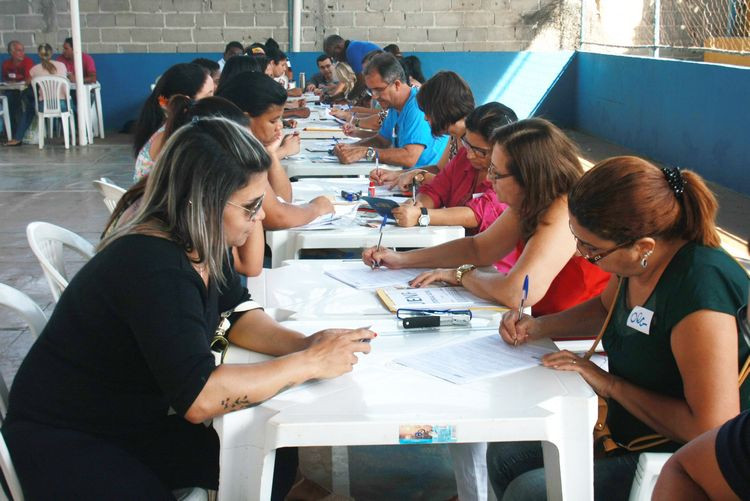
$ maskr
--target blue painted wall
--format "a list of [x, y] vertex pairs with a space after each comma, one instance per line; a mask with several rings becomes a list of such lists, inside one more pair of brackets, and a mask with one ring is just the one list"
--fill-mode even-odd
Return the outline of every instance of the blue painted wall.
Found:
[[575, 128], [623, 145], [660, 162], [695, 170], [708, 179], [750, 196], [750, 118], [750, 68], [703, 63], [624, 56], [613, 56], [589, 53], [577, 53], [576, 113]]
[[[478, 104], [496, 98], [513, 107], [521, 117], [530, 114], [544, 116], [565, 127], [581, 130], [625, 146], [663, 163], [694, 169], [711, 180], [750, 196], [750, 143], [748, 131], [750, 127], [750, 68], [692, 62], [587, 53], [502, 53], [415, 53], [422, 61], [424, 74], [428, 77], [441, 69], [453, 70], [462, 75], [473, 89]], [[206, 56], [218, 59], [220, 54], [95, 54], [102, 91], [105, 123], [109, 129], [120, 129], [126, 121], [135, 119], [155, 77], [170, 65]], [[316, 72], [315, 53], [295, 53], [290, 56], [295, 72], [305, 71], [309, 77]]]
[[[481, 104], [491, 100], [499, 100], [515, 109], [520, 117], [534, 114], [537, 106], [553, 87], [574, 56], [574, 52], [526, 53], [505, 52], [441, 53], [414, 53], [422, 60], [423, 73], [428, 77], [441, 70], [454, 70], [465, 78], [474, 92], [477, 103]], [[197, 57], [209, 57], [218, 61], [222, 54], [189, 53], [171, 54], [94, 54], [98, 79], [102, 84], [102, 98], [105, 125], [107, 129], [120, 130], [127, 121], [136, 119], [142, 104], [150, 92], [150, 86], [158, 75], [171, 65], [181, 62], [188, 62]], [[295, 73], [305, 71], [308, 77], [317, 72], [316, 59], [319, 53], [293, 53], [289, 55]]]

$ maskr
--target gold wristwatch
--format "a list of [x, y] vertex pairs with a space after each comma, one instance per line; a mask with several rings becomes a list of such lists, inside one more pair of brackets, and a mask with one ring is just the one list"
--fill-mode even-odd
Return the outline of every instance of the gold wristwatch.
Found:
[[457, 283], [460, 285], [462, 284], [462, 279], [464, 274], [476, 268], [476, 266], [472, 264], [463, 264], [456, 269], [455, 275]]

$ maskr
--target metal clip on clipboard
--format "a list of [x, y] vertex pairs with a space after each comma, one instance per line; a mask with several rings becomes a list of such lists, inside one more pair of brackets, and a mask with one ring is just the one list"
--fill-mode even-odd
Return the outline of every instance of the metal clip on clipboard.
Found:
[[472, 314], [470, 310], [440, 310], [399, 308], [396, 312], [396, 315], [401, 327], [405, 329], [428, 328], [433, 328], [445, 326], [469, 326], [472, 318]]
[[347, 201], [359, 201], [362, 196], [362, 191], [352, 192], [341, 190], [341, 194], [340, 194], [343, 199]]

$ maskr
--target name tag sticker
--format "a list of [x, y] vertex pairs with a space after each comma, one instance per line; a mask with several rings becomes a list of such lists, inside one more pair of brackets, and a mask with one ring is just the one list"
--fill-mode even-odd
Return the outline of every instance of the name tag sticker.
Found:
[[653, 315], [653, 311], [647, 309], [636, 305], [632, 310], [627, 319], [626, 325], [634, 329], [647, 335], [650, 335], [650, 327]]

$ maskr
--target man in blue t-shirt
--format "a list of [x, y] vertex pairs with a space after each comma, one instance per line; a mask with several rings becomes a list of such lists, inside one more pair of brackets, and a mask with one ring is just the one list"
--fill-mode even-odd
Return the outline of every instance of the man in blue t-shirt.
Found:
[[365, 55], [373, 51], [382, 50], [376, 44], [364, 41], [346, 40], [337, 35], [331, 35], [324, 40], [324, 52], [336, 60], [348, 63], [356, 74], [360, 74], [363, 68], [362, 61]]
[[374, 136], [350, 145], [338, 144], [334, 151], [342, 163], [354, 163], [364, 158], [372, 162], [377, 156], [382, 163], [407, 167], [418, 167], [437, 164], [447, 144], [447, 136], [433, 137], [430, 126], [416, 101], [417, 89], [409, 86], [402, 66], [392, 54], [383, 52], [374, 56], [364, 69], [365, 82], [372, 95], [388, 113], [378, 133]]

